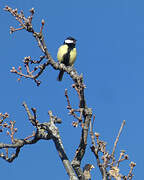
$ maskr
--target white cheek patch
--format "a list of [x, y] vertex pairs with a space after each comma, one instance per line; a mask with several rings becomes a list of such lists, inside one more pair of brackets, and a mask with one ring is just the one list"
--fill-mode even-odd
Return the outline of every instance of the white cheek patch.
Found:
[[70, 43], [74, 43], [74, 41], [69, 39], [67, 39], [66, 38], [65, 43], [70, 44]]

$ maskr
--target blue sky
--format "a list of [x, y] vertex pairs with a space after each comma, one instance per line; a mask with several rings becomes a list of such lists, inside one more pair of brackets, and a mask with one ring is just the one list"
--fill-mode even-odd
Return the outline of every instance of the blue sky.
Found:
[[[73, 128], [71, 125], [73, 118], [67, 115], [66, 102], [64, 95], [64, 88], [68, 89], [73, 107], [77, 109], [78, 101], [76, 93], [71, 88], [72, 82], [65, 73], [62, 83], [56, 81], [58, 72], [49, 67], [40, 78], [42, 82], [41, 86], [37, 87], [31, 80], [22, 79], [20, 83], [17, 82], [17, 76], [10, 73], [11, 67], [22, 65], [22, 61], [24, 57], [29, 55], [35, 59], [42, 55], [33, 37], [25, 31], [18, 32], [11, 35], [9, 33], [9, 27], [13, 26], [17, 28], [18, 24], [11, 15], [3, 11], [3, 7], [6, 5], [23, 10], [26, 15], [29, 15], [28, 9], [34, 7], [36, 12], [33, 21], [35, 30], [39, 31], [41, 19], [45, 20], [44, 34], [48, 49], [55, 60], [56, 58], [57, 50], [67, 36], [74, 36], [77, 40], [77, 48], [78, 54], [75, 67], [79, 73], [83, 73], [85, 83], [87, 87], [85, 91], [88, 106], [92, 108], [95, 115], [96, 113], [95, 130], [101, 134], [102, 139], [108, 143], [107, 148], [111, 151], [116, 137], [121, 124], [125, 118], [126, 124], [121, 136], [116, 153], [119, 154], [120, 150], [125, 149], [129, 156], [130, 160], [135, 161], [137, 165], [134, 171], [135, 176], [134, 179], [144, 179], [143, 171], [144, 167], [144, 160], [143, 156], [144, 146], [143, 136], [144, 122], [144, 43], [144, 1], [126, 0], [90, 0], [68, 1], [64, 0], [58, 1], [54, 0], [50, 1], [27, 0], [23, 1], [15, 0], [11, 1], [1, 0], [0, 5], [0, 18], [1, 26], [0, 30], [1, 42], [0, 46], [1, 52], [0, 80], [1, 84], [0, 98], [1, 102], [0, 108], [0, 112], [9, 112], [11, 120], [16, 120], [16, 125], [18, 129], [17, 138], [23, 138], [31, 134], [33, 128], [28, 121], [26, 114], [21, 104], [25, 100], [29, 107], [36, 107], [39, 115], [38, 117], [39, 121], [43, 122], [48, 120], [47, 111], [51, 110], [63, 120], [63, 124], [58, 126], [69, 158], [73, 158], [75, 150], [79, 143], [81, 128]], [[68, 179], [62, 164], [52, 142], [42, 141], [35, 145], [24, 147], [19, 156], [12, 164], [0, 160], [1, 177], [7, 179], [13, 179], [18, 180], [21, 176], [21, 180], [28, 179]], [[90, 141], [82, 164], [93, 163], [96, 167], [96, 162], [94, 156], [90, 150]], [[91, 172], [93, 179], [100, 175], [97, 168]], [[128, 172], [128, 166], [129, 162], [125, 162], [121, 172]], [[0, 135], [0, 142], [3, 142], [3, 137]]]

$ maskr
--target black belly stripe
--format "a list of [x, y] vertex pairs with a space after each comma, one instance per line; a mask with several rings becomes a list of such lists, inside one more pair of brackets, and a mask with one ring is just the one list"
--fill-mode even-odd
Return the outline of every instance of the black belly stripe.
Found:
[[69, 66], [70, 53], [69, 51], [68, 53], [67, 53], [64, 55], [62, 63], [66, 65], [67, 66]]
[[69, 66], [70, 54], [71, 50], [75, 47], [68, 45], [68, 51], [63, 57], [63, 61], [61, 62], [67, 66]]

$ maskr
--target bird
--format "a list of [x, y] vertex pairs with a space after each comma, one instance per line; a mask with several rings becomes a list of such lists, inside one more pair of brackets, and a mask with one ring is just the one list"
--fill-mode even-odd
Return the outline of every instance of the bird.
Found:
[[90, 171], [95, 167], [91, 164], [86, 164], [83, 169], [83, 172], [86, 180], [91, 180], [91, 178]]
[[[59, 62], [64, 64], [66, 66], [73, 66], [74, 63], [76, 59], [77, 53], [76, 47], [74, 46], [76, 46], [76, 42], [77, 40], [75, 38], [71, 37], [67, 37], [64, 41], [63, 45], [60, 46], [57, 53], [57, 58]], [[59, 73], [57, 80], [60, 81], [62, 81], [63, 76], [64, 72], [62, 69]]]

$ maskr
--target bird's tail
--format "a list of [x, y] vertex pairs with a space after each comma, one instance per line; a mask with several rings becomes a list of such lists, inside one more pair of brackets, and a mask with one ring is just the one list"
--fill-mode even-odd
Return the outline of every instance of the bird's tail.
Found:
[[60, 72], [57, 79], [58, 81], [62, 81], [63, 76], [64, 72], [65, 71], [60, 71]]

